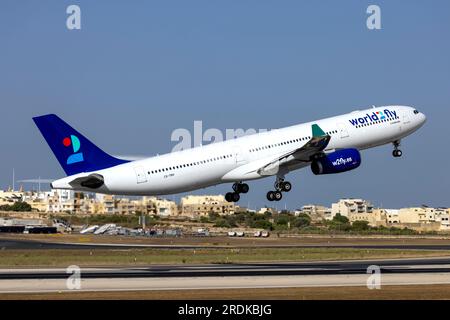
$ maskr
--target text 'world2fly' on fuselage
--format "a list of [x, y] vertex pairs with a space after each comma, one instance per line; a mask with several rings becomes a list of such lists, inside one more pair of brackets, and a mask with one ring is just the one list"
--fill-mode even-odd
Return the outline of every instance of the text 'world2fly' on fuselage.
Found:
[[412, 107], [392, 105], [351, 112], [346, 114], [247, 136], [194, 148], [134, 161], [119, 159], [107, 154], [57, 116], [53, 114], [40, 116], [33, 119], [66, 173], [67, 177], [55, 181], [51, 184], [51, 188], [122, 195], [161, 195], [185, 192], [224, 183], [233, 183], [232, 188], [224, 197], [231, 202], [239, 201], [240, 194], [249, 192], [249, 185], [244, 182], [271, 176], [275, 177], [274, 188], [266, 194], [268, 201], [279, 201], [282, 197], [282, 192], [289, 192], [293, 185], [284, 179], [289, 172], [309, 166], [315, 175], [340, 173], [357, 168], [361, 162], [360, 150], [392, 143], [394, 147], [393, 153], [394, 157], [400, 157], [402, 153], [399, 149], [400, 141], [420, 128], [426, 121], [425, 115]]

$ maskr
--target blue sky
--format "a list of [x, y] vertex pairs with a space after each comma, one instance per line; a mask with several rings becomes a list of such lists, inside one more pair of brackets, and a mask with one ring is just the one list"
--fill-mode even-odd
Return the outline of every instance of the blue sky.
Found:
[[[314, 176], [308, 169], [290, 174], [293, 190], [276, 206], [294, 208], [309, 203], [329, 204], [341, 197], [362, 197], [386, 208], [419, 205], [449, 206], [450, 175], [447, 168], [450, 151], [448, 139], [448, 120], [450, 113], [450, 3], [446, 1], [278, 1], [8, 1], [0, 2], [0, 106], [1, 110], [0, 141], [1, 156], [0, 189], [11, 185], [11, 170], [15, 167], [17, 179], [62, 177], [64, 173], [32, 122], [32, 116], [48, 113], [57, 113], [107, 152], [114, 154], [151, 155], [170, 151], [175, 144], [170, 138], [172, 131], [178, 128], [193, 130], [193, 120], [203, 120], [203, 128], [276, 128], [339, 114], [374, 105], [399, 104], [414, 105], [428, 116], [428, 122], [419, 132], [403, 141], [403, 158], [392, 159], [390, 146], [364, 151], [362, 166], [356, 170], [338, 175]], [[250, 183], [251, 193], [242, 197], [242, 204], [254, 207], [266, 204], [265, 194], [273, 185], [272, 178]], [[66, 7], [71, 4], [80, 5], [82, 14], [82, 30], [70, 31], [66, 28]], [[382, 30], [371, 31], [366, 28], [366, 9], [370, 3], [381, 7]], [[228, 192], [230, 185], [224, 185], [195, 192], [199, 194]]]

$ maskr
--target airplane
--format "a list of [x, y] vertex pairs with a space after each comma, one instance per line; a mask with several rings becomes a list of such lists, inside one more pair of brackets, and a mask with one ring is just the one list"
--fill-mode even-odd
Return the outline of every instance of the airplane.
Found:
[[390, 105], [351, 112], [346, 114], [251, 135], [134, 161], [113, 157], [102, 150], [56, 115], [52, 114], [34, 117], [34, 121], [67, 175], [68, 176], [51, 182], [51, 188], [119, 195], [149, 196], [181, 193], [225, 183], [232, 183], [232, 191], [226, 193], [225, 198], [228, 202], [238, 202], [241, 194], [249, 192], [249, 186], [246, 182], [271, 176], [275, 178], [274, 189], [267, 192], [266, 197], [268, 201], [281, 201], [284, 192], [291, 192], [292, 184], [284, 178], [288, 173], [309, 166], [315, 175], [334, 174], [356, 169], [361, 163], [361, 150], [392, 143], [394, 148], [392, 153], [394, 157], [401, 157], [400, 141], [420, 128], [426, 121], [426, 116], [411, 106]]

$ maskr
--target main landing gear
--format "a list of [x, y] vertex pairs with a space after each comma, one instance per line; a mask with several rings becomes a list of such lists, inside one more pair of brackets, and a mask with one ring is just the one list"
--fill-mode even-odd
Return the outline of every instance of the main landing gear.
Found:
[[225, 198], [227, 202], [238, 202], [240, 198], [240, 193], [246, 193], [249, 191], [249, 187], [248, 184], [240, 182], [237, 182], [233, 184], [233, 188], [232, 186], [234, 192], [230, 192], [226, 193]]
[[282, 178], [277, 177], [276, 181], [274, 185], [275, 191], [269, 191], [267, 194], [267, 200], [272, 201], [280, 201], [282, 198], [282, 192], [289, 192], [292, 188], [292, 186], [290, 182], [286, 181]]
[[401, 157], [402, 155], [402, 151], [399, 149], [398, 149], [400, 145], [400, 141], [394, 141], [393, 144], [394, 145], [394, 149], [392, 153], [394, 157]]

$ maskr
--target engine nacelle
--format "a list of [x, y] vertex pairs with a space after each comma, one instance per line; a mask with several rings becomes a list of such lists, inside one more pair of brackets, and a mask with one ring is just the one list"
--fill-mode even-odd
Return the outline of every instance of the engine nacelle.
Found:
[[311, 168], [312, 172], [316, 175], [327, 174], [331, 174], [344, 172], [355, 169], [361, 164], [361, 155], [357, 149], [343, 149], [324, 155], [324, 156], [314, 160], [311, 164]]

